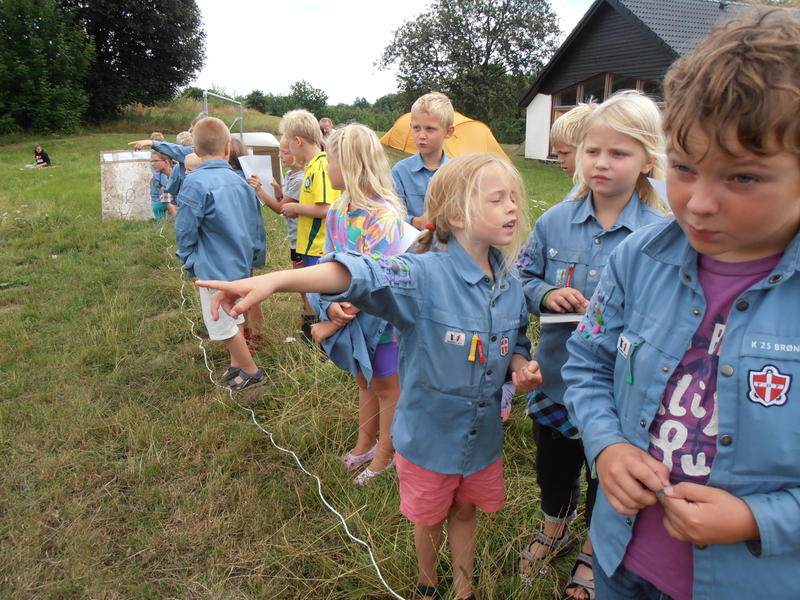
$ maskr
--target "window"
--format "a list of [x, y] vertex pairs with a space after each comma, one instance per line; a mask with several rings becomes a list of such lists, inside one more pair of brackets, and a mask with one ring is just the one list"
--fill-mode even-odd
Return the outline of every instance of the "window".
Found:
[[563, 91], [557, 95], [555, 101], [555, 105], [560, 107], [565, 106], [573, 106], [577, 104], [577, 86]]
[[657, 103], [663, 102], [661, 83], [657, 81], [645, 80], [640, 82], [640, 90], [652, 99]]
[[621, 75], [611, 75], [611, 93], [614, 93], [618, 91], [627, 89], [636, 90], [638, 79]]
[[588, 102], [591, 98], [601, 103], [606, 97], [605, 93], [606, 85], [606, 75], [602, 75], [592, 79], [583, 83], [581, 97], [583, 102]]

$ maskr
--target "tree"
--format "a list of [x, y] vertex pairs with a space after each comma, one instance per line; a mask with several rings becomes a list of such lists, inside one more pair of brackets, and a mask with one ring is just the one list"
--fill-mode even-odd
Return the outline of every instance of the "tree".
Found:
[[321, 117], [327, 103], [327, 95], [323, 90], [315, 88], [305, 80], [301, 80], [290, 85], [290, 92], [289, 96], [290, 104], [293, 108], [304, 108], [308, 110], [318, 117]]
[[450, 97], [457, 109], [473, 117], [492, 123], [503, 120], [521, 120], [522, 115], [517, 102], [534, 75], [555, 50], [559, 30], [556, 16], [547, 0], [435, 0], [427, 11], [398, 28], [376, 64], [384, 70], [397, 63], [399, 88], [408, 97], [415, 97], [432, 90], [442, 91]]
[[102, 119], [114, 114], [120, 107], [133, 102], [139, 102], [148, 105], [173, 98], [180, 87], [189, 83], [203, 64], [205, 56], [204, 43], [205, 37], [200, 12], [194, 0], [60, 0], [63, 6], [74, 13], [84, 24], [86, 39], [94, 39], [96, 58], [88, 73], [86, 89], [89, 95], [88, 117], [95, 119]]
[[81, 122], [88, 100], [82, 85], [93, 56], [93, 47], [86, 39], [82, 30], [69, 13], [65, 15], [54, 0], [0, 0], [0, 132], [28, 129], [38, 131], [71, 131]]

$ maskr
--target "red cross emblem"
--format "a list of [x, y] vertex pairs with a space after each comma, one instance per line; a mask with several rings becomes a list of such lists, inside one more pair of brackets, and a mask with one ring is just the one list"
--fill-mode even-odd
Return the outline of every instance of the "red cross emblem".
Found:
[[753, 402], [761, 404], [765, 406], [780, 406], [786, 403], [791, 381], [791, 376], [782, 374], [775, 366], [767, 365], [760, 371], [749, 371], [749, 384], [748, 399]]
[[509, 341], [508, 337], [503, 337], [500, 341], [500, 355], [505, 357], [508, 353], [509, 349]]

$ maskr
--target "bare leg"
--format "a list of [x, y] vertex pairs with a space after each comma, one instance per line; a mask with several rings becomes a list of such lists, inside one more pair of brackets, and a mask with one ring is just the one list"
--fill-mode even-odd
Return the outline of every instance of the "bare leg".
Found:
[[245, 313], [246, 324], [253, 334], [260, 336], [263, 334], [263, 330], [264, 318], [262, 308], [260, 303], [256, 303]]
[[177, 207], [176, 205], [171, 203], [167, 203], [166, 205], [168, 214], [170, 218], [175, 218], [177, 214]]
[[360, 372], [356, 377], [359, 393], [359, 421], [358, 440], [356, 446], [351, 452], [355, 455], [360, 455], [364, 454], [373, 448], [378, 434], [380, 407], [378, 397], [373, 390], [368, 387], [362, 373]]
[[418, 582], [427, 586], [436, 587], [438, 582], [436, 572], [436, 562], [441, 542], [443, 521], [433, 526], [427, 526], [419, 524], [415, 524], [414, 535], [418, 566], [419, 576]]
[[239, 325], [237, 333], [233, 337], [223, 340], [230, 354], [231, 362], [231, 366], [238, 367], [242, 369], [245, 373], [255, 373], [258, 369], [249, 352], [245, 341], [241, 325]]
[[448, 540], [451, 553], [453, 569], [453, 587], [456, 598], [468, 598], [472, 593], [472, 582], [475, 548], [476, 544], [475, 535], [477, 518], [474, 504], [461, 504], [456, 502], [451, 509], [448, 516]]
[[373, 377], [371, 383], [371, 389], [377, 397], [379, 405], [379, 434], [377, 451], [369, 467], [372, 471], [379, 472], [389, 465], [394, 455], [394, 450], [391, 435], [391, 426], [399, 393], [399, 378], [396, 372], [395, 374], [381, 378]]

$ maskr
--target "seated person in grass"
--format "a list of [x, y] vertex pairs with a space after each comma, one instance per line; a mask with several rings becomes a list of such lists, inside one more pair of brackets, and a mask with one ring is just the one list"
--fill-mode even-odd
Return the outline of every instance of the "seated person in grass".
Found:
[[35, 160], [33, 165], [35, 168], [51, 166], [51, 162], [47, 152], [43, 149], [41, 145], [37, 144], [34, 150], [34, 154]]
[[[177, 255], [189, 275], [204, 278], [212, 277], [229, 281], [250, 276], [254, 266], [263, 266], [266, 248], [266, 236], [259, 205], [251, 187], [232, 171], [227, 161], [230, 151], [230, 134], [224, 123], [218, 119], [208, 117], [199, 121], [194, 128], [197, 154], [203, 161], [186, 181], [177, 199], [179, 209], [175, 222], [176, 237], [178, 245]], [[240, 390], [264, 382], [265, 372], [257, 367], [248, 350], [242, 328], [243, 319], [224, 316], [217, 321], [211, 318], [210, 307], [211, 294], [203, 289], [200, 294], [203, 316], [211, 340], [223, 340], [230, 355], [230, 365], [220, 379], [234, 390]]]

